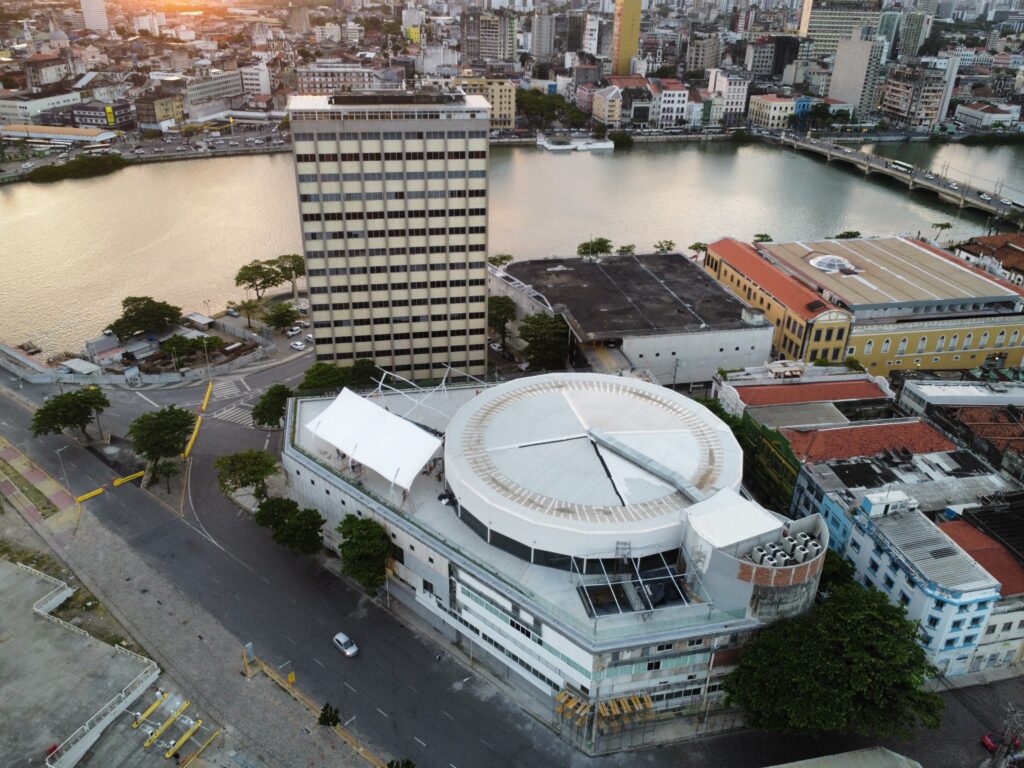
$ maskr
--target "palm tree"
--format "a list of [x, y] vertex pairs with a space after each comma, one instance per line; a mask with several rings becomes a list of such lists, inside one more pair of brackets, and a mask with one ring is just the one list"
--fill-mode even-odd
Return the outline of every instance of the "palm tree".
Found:
[[706, 257], [708, 250], [708, 243], [700, 241], [696, 241], [689, 246], [689, 250], [693, 251], [698, 257], [702, 252]]
[[263, 301], [248, 298], [234, 304], [234, 307], [243, 315], [247, 318], [247, 327], [251, 329], [253, 317], [257, 316], [261, 313], [263, 305]]

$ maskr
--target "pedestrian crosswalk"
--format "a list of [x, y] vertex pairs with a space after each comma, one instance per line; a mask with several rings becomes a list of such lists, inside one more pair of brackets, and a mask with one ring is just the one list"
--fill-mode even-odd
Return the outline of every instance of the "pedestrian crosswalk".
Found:
[[254, 428], [252, 420], [252, 413], [251, 406], [246, 406], [237, 404], [222, 409], [211, 414], [212, 418], [248, 427]]
[[224, 381], [219, 381], [214, 384], [212, 392], [212, 400], [226, 399], [237, 396], [242, 392], [235, 380], [228, 380]]

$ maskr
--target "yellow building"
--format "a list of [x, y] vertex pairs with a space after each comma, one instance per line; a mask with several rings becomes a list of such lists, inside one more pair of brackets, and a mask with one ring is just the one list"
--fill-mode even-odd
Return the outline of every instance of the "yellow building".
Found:
[[609, 128], [617, 128], [621, 126], [622, 102], [622, 90], [616, 86], [609, 86], [595, 92], [593, 97], [592, 114], [594, 118]]
[[638, 54], [639, 46], [641, 11], [641, 0], [616, 0], [612, 46], [612, 74], [619, 75], [631, 75], [631, 60]]
[[732, 239], [723, 239], [710, 245], [704, 263], [705, 269], [724, 286], [753, 308], [762, 310], [775, 328], [773, 344], [775, 354], [783, 359], [843, 361], [852, 317], [850, 313], [828, 302], [800, 282], [778, 271], [751, 246]]
[[516, 107], [515, 96], [516, 86], [512, 81], [506, 78], [472, 77], [467, 76], [454, 78], [454, 84], [462, 88], [467, 95], [483, 95], [491, 105], [491, 126], [495, 129], [510, 129], [515, 127]]
[[709, 246], [705, 268], [752, 306], [763, 309], [768, 302], [767, 316], [777, 325], [777, 352], [787, 358], [842, 360], [849, 356], [858, 359], [872, 373], [886, 375], [893, 370], [924, 369], [966, 369], [988, 364], [1019, 366], [1024, 355], [1024, 300], [1021, 289], [963, 263], [950, 254], [915, 239], [887, 238], [748, 245], [727, 239]]
[[795, 102], [793, 98], [780, 96], [773, 94], [753, 95], [749, 100], [748, 115], [748, 121], [755, 127], [770, 129], [777, 129], [789, 127], [789, 117], [795, 113]]

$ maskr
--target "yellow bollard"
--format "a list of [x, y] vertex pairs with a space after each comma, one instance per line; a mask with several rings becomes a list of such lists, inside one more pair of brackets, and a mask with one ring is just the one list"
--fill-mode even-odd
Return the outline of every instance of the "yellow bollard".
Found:
[[210, 381], [200, 410], [204, 413], [206, 412], [208, 405], [212, 392], [214, 382]]
[[102, 487], [90, 492], [76, 498], [75, 501], [79, 503], [95, 497], [105, 492], [105, 488]]
[[169, 759], [173, 757], [176, 752], [189, 740], [202, 725], [203, 720], [199, 719], [168, 749], [164, 756]]
[[113, 485], [117, 487], [130, 482], [136, 479], [143, 477], [146, 471], [140, 471], [135, 473], [128, 476], [117, 478], [113, 480]]
[[194, 430], [183, 454], [183, 458], [188, 458], [197, 438], [202, 423], [203, 417], [198, 415]]

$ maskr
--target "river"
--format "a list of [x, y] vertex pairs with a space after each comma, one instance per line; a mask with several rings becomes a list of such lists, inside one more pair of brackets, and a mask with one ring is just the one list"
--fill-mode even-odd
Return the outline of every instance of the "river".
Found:
[[[227, 300], [243, 298], [232, 279], [239, 265], [301, 249], [291, 155], [278, 154], [141, 165], [96, 179], [0, 187], [0, 238], [5, 256], [4, 280], [0, 281], [0, 340], [14, 344], [31, 339], [47, 351], [74, 350], [118, 315], [123, 296], [148, 294], [192, 311], [220, 311]], [[490, 171], [490, 252], [527, 258], [574, 253], [577, 243], [598, 235], [645, 250], [658, 240], [671, 239], [681, 246], [726, 236], [748, 239], [762, 231], [779, 240], [827, 237], [847, 229], [873, 235], [929, 233], [932, 222], [951, 221], [950, 239], [980, 234], [988, 223], [983, 215], [949, 208], [928, 193], [912, 192], [880, 176], [867, 179], [843, 163], [830, 164], [806, 154], [757, 144], [739, 147], [724, 143], [647, 145], [620, 152], [554, 154], [531, 148], [492, 148]], [[880, 146], [877, 151], [992, 187], [1002, 180], [1004, 194], [1024, 200], [1024, 149], [900, 143]]]

